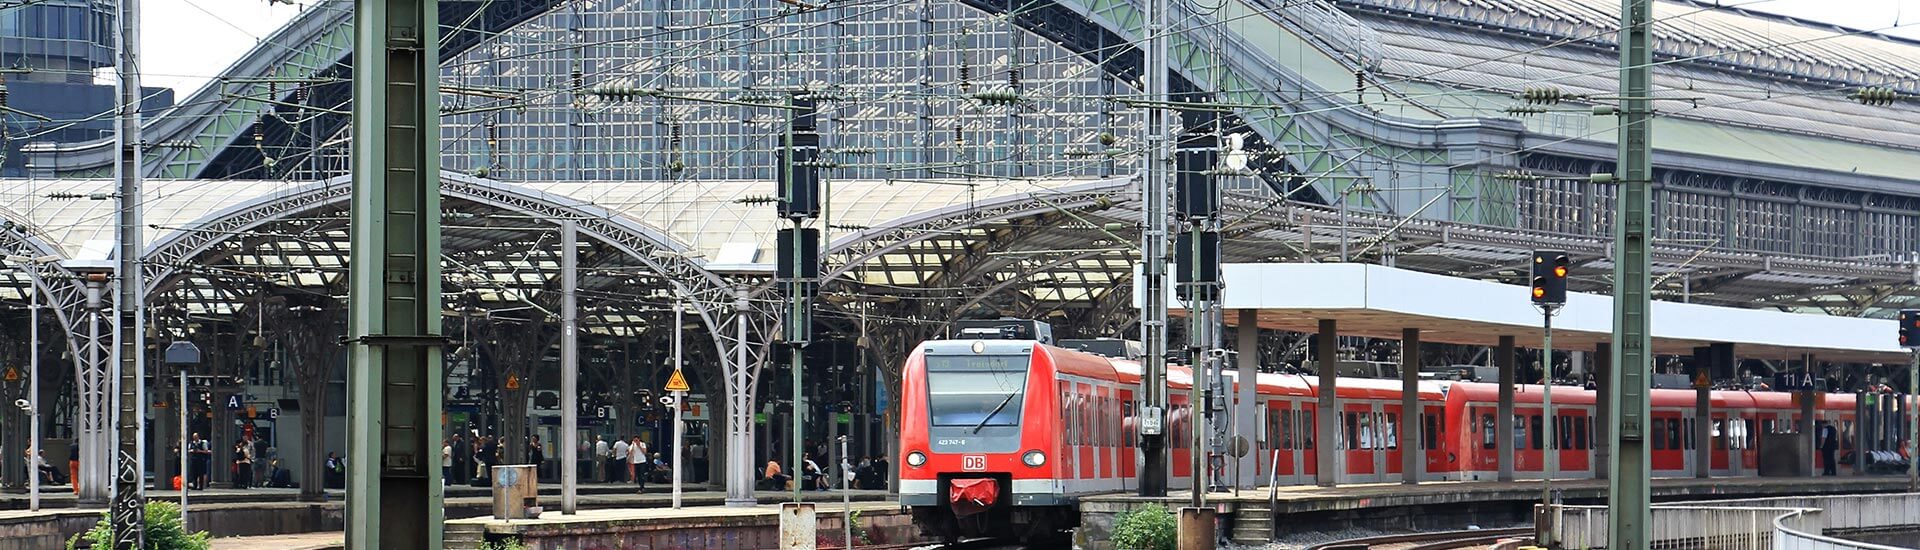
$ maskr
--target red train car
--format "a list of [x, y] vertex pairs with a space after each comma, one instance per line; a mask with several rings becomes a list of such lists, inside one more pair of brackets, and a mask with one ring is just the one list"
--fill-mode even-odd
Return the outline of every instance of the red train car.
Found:
[[[940, 340], [921, 343], [903, 368], [900, 476], [900, 499], [924, 530], [939, 536], [1013, 536], [1035, 541], [1077, 523], [1073, 504], [1080, 496], [1134, 490], [1139, 460], [1134, 420], [1140, 365], [1022, 340]], [[1313, 484], [1327, 467], [1337, 483], [1400, 481], [1405, 452], [1419, 453], [1422, 480], [1492, 480], [1498, 476], [1497, 429], [1498, 385], [1479, 383], [1419, 382], [1418, 415], [1405, 412], [1400, 380], [1340, 378], [1332, 433], [1321, 433], [1318, 377], [1264, 373], [1257, 377], [1257, 480], [1282, 484]], [[1690, 476], [1705, 467], [1715, 476], [1754, 475], [1759, 470], [1758, 436], [1796, 431], [1799, 408], [1790, 393], [1712, 391], [1709, 441], [1696, 441], [1695, 391], [1655, 389], [1650, 396], [1649, 448], [1654, 476]], [[1556, 479], [1595, 476], [1596, 394], [1579, 387], [1555, 386], [1553, 411], [1542, 411], [1542, 386], [1522, 385], [1515, 387], [1513, 467], [1517, 478], [1542, 478], [1546, 452], [1557, 453]], [[1170, 368], [1167, 435], [1172, 442], [1190, 441], [1193, 425], [1186, 396], [1192, 374], [1185, 368]], [[1817, 407], [1817, 421], [1834, 425], [1848, 446], [1855, 419], [1853, 395], [1825, 394]], [[1191, 486], [1191, 456], [1185, 444], [1175, 443], [1169, 453], [1169, 486], [1180, 490]], [[1334, 445], [1333, 464], [1320, 464], [1318, 445]], [[1710, 444], [1709, 464], [1696, 464], [1695, 447]], [[1414, 430], [1411, 448], [1402, 445], [1402, 430]], [[1547, 421], [1555, 427], [1552, 439], [1543, 432]]]

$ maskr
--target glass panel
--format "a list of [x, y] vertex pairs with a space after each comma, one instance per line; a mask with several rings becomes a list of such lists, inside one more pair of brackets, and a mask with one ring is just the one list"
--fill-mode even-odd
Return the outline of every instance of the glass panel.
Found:
[[927, 357], [930, 420], [933, 426], [1018, 426], [1020, 421], [1026, 380], [1028, 355], [978, 356], [937, 356]]

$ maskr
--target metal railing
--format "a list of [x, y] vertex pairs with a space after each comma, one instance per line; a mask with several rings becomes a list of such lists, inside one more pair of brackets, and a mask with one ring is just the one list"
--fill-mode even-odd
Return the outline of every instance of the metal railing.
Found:
[[[1682, 505], [1655, 505], [1650, 516], [1651, 545], [1664, 549], [1755, 550], [1869, 549], [1880, 550], [1892, 547], [1829, 537], [1825, 533], [1836, 531], [1857, 531], [1920, 526], [1920, 493], [1786, 497], [1693, 502]], [[1547, 509], [1538, 530], [1550, 549], [1594, 549], [1607, 547], [1607, 509], [1603, 506], [1554, 505]]]

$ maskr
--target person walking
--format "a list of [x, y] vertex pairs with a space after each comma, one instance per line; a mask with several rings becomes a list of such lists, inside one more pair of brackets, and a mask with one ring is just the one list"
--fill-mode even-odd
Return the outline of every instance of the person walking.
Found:
[[451, 448], [449, 483], [454, 485], [465, 484], [472, 470], [471, 463], [471, 451], [470, 444], [464, 433], [455, 432], [450, 444]]
[[707, 449], [702, 440], [696, 440], [688, 447], [689, 461], [691, 469], [683, 480], [690, 483], [701, 483], [705, 481], [707, 466]]
[[540, 476], [539, 472], [543, 469], [546, 455], [539, 436], [534, 435], [529, 438], [527, 453], [528, 459], [528, 463], [535, 466], [536, 470], [536, 477]]
[[612, 457], [610, 445], [602, 435], [595, 435], [594, 440], [594, 452], [593, 456], [597, 459], [595, 463], [602, 470], [597, 478], [602, 482], [611, 482], [612, 478], [611, 457]]
[[629, 452], [627, 466], [636, 486], [644, 493], [649, 468], [647, 463], [648, 447], [639, 436], [634, 436], [628, 447]]
[[493, 467], [499, 463], [501, 448], [499, 436], [485, 436], [480, 459], [483, 469], [480, 473], [480, 477], [490, 484], [492, 480]]
[[327, 456], [325, 463], [326, 472], [323, 484], [323, 488], [344, 488], [345, 483], [346, 469], [345, 461], [337, 455], [337, 452], [330, 451]]
[[616, 439], [611, 447], [611, 454], [606, 466], [610, 472], [610, 482], [625, 482], [630, 472], [631, 466], [629, 462], [630, 446], [625, 439]]
[[447, 440], [443, 440], [443, 446], [441, 452], [442, 483], [443, 487], [453, 482], [453, 462], [452, 458], [453, 452], [452, 439]]

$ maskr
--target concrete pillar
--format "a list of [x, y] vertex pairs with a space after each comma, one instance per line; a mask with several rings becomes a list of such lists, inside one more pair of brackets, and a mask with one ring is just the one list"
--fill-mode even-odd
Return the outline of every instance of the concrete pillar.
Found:
[[1608, 423], [1610, 405], [1607, 397], [1612, 390], [1609, 380], [1612, 364], [1610, 343], [1600, 342], [1595, 345], [1591, 363], [1596, 387], [1596, 405], [1595, 414], [1592, 420], [1592, 430], [1590, 442], [1594, 451], [1594, 468], [1596, 479], [1607, 479], [1609, 475], [1610, 457], [1611, 453], [1610, 436], [1611, 428]]
[[1420, 447], [1420, 434], [1424, 426], [1422, 410], [1418, 400], [1418, 389], [1419, 373], [1422, 362], [1420, 350], [1420, 328], [1404, 328], [1402, 339], [1402, 359], [1400, 368], [1403, 388], [1401, 420], [1398, 446], [1401, 452], [1403, 484], [1418, 484], [1425, 454]]
[[[1805, 475], [1812, 476], [1819, 472], [1820, 466], [1817, 461], [1819, 454], [1814, 420], [1815, 410], [1815, 403], [1818, 398], [1818, 391], [1801, 392], [1798, 429], [1803, 440], [1807, 442], [1806, 448], [1809, 453]], [[1806, 371], [1817, 375], [1821, 374], [1815, 367], [1816, 363], [1812, 354], [1804, 354], [1802, 358], [1802, 366]]]
[[1260, 428], [1263, 424], [1264, 416], [1258, 407], [1256, 397], [1258, 354], [1258, 327], [1257, 310], [1243, 309], [1238, 311], [1239, 318], [1236, 329], [1237, 373], [1238, 387], [1234, 390], [1237, 399], [1234, 411], [1234, 426], [1236, 435], [1248, 441], [1253, 450], [1240, 458], [1236, 474], [1236, 486], [1243, 489], [1250, 489], [1256, 487], [1261, 478], [1257, 474], [1261, 455], [1257, 445]]
[[[1695, 478], [1709, 478], [1711, 473], [1711, 393], [1712, 372], [1719, 360], [1712, 346], [1694, 348], [1696, 402], [1695, 403], [1693, 434], [1695, 444], [1693, 461], [1696, 465], [1693, 472]], [[1705, 380], [1707, 384], [1700, 384], [1701, 380]]]
[[1338, 348], [1337, 339], [1338, 333], [1336, 320], [1324, 319], [1319, 321], [1319, 331], [1314, 342], [1319, 372], [1317, 413], [1315, 430], [1317, 443], [1315, 451], [1317, 460], [1316, 481], [1318, 485], [1330, 487], [1336, 485], [1337, 473], [1345, 466], [1338, 461], [1340, 444], [1339, 419], [1341, 414], [1336, 392], [1337, 380]]
[[1855, 458], [1852, 467], [1853, 474], [1857, 476], [1865, 474], [1865, 460], [1862, 460], [1868, 447], [1868, 437], [1869, 427], [1873, 425], [1869, 417], [1877, 411], [1868, 407], [1866, 403], [1867, 391], [1856, 392], [1856, 404], [1854, 428], [1851, 443]]
[[1498, 369], [1499, 387], [1495, 434], [1498, 463], [1497, 481], [1514, 481], [1514, 428], [1513, 424], [1515, 385], [1515, 337], [1510, 335], [1499, 336], [1494, 358]]

